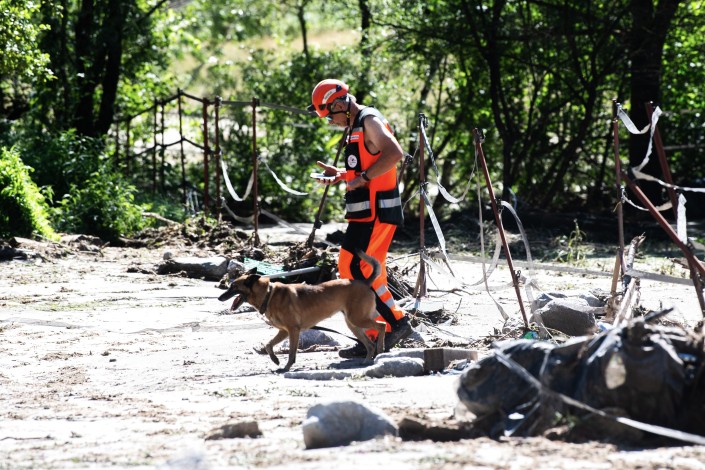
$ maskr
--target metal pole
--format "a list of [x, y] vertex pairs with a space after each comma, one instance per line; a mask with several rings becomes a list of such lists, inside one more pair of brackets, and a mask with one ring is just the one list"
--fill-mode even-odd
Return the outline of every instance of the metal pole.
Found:
[[[619, 145], [618, 130], [619, 128], [617, 116], [617, 101], [613, 99], [613, 133], [615, 164], [615, 171], [616, 177], [615, 181], [617, 192], [617, 205], [618, 227], [618, 255], [622, 276], [625, 271], [624, 256], [624, 239], [623, 216], [622, 194], [621, 179], [621, 167], [619, 155]], [[616, 292], [611, 293], [615, 294]]]
[[482, 139], [476, 127], [473, 131], [476, 149], [483, 171], [496, 223], [498, 229], [512, 279], [525, 327], [528, 328], [529, 325], [524, 307], [519, 287], [519, 282], [518, 277], [514, 269], [510, 251], [508, 247], [501, 217], [495, 197], [489, 173], [481, 144]]
[[256, 126], [257, 108], [259, 101], [256, 97], [252, 97], [252, 137], [253, 159], [253, 209], [254, 231], [254, 242], [255, 246], [260, 246], [260, 241], [258, 231], [259, 204], [258, 183], [258, 169], [257, 146]]
[[[423, 257], [425, 248], [425, 237], [424, 233], [425, 229], [425, 202], [423, 196], [420, 194], [419, 205], [419, 215], [420, 235], [419, 237], [420, 263], [416, 286], [414, 292], [415, 297], [418, 299], [427, 295], [426, 276], [426, 269], [425, 262]], [[427, 123], [427, 117], [421, 112], [419, 115], [419, 181], [420, 191], [424, 191], [425, 181], [425, 157], [424, 150], [425, 143], [423, 130]]]
[[119, 156], [120, 150], [120, 122], [119, 120], [115, 122], [116, 126], [115, 137], [115, 147], [114, 158], [115, 168], [119, 170], [121, 165], [120, 164], [120, 154]]
[[209, 203], [209, 156], [208, 133], [208, 119], [207, 110], [210, 103], [208, 99], [204, 97], [202, 105], [203, 130], [204, 154], [204, 189], [203, 212], [203, 216], [204, 222], [207, 215]]
[[156, 194], [156, 190], [157, 166], [156, 162], [157, 156], [157, 126], [158, 106], [158, 102], [155, 98], [154, 102], [153, 123], [153, 141], [152, 164], [152, 194]]
[[216, 96], [214, 109], [215, 115], [215, 123], [214, 121], [215, 129], [215, 160], [214, 164], [215, 170], [215, 177], [216, 203], [218, 210], [218, 221], [220, 222], [222, 216], [221, 211], [222, 203], [221, 199], [220, 170], [221, 166], [220, 161], [222, 154], [220, 146], [219, 131], [219, 110], [222, 103], [222, 99], [220, 96]]
[[[660, 134], [657, 126], [655, 127], [653, 136], [654, 144], [659, 160], [665, 183], [673, 184], [672, 176], [670, 170]], [[675, 191], [671, 186], [667, 188], [674, 216], [677, 220], [678, 200]], [[651, 123], [653, 114], [653, 104], [649, 101], [646, 105], [646, 109], [650, 124]]]
[[161, 191], [163, 195], [166, 189], [165, 162], [165, 151], [166, 153], [164, 130], [165, 132], [165, 102], [161, 102], [161, 111], [160, 115], [161, 121], [161, 129], [160, 127], [161, 141], [160, 152], [161, 162], [159, 170], [161, 185]]
[[187, 204], [187, 195], [185, 165], [184, 140], [183, 132], [182, 113], [182, 90], [178, 88], [178, 104], [179, 124], [180, 146], [180, 155], [182, 175], [182, 188], [184, 208]]
[[653, 205], [636, 184], [623, 172], [621, 176], [629, 187], [658, 223], [681, 250], [687, 259], [690, 269], [693, 282], [700, 305], [703, 316], [705, 318], [705, 299], [703, 298], [702, 283], [699, 276], [705, 276], [705, 266], [692, 253], [689, 247], [679, 239], [677, 234], [666, 220]]
[[[672, 176], [661, 137], [657, 126], [655, 125], [653, 137], [656, 150], [665, 182], [671, 185], [673, 184]], [[702, 283], [692, 260], [688, 258], [689, 269], [698, 297], [703, 315], [705, 315], [705, 302], [703, 295]], [[672, 206], [673, 213], [676, 221], [678, 217], [678, 199], [675, 190], [670, 185], [667, 189]], [[653, 103], [649, 102], [645, 104], [650, 123], [652, 121], [653, 111]], [[687, 246], [688, 251], [692, 253], [691, 248]]]
[[[331, 185], [329, 184], [325, 186], [324, 190], [313, 225], [313, 229], [306, 242], [306, 246], [310, 248], [313, 246], [313, 242], [316, 230], [322, 226], [321, 217], [329, 189]], [[333, 164], [337, 168], [339, 157], [342, 150], [345, 146], [349, 129], [345, 128], [342, 138], [339, 144]]]
[[130, 139], [131, 125], [131, 119], [128, 119], [126, 129], [126, 156], [125, 160], [126, 164], [126, 174], [130, 174], [132, 157], [131, 152], [131, 143]]

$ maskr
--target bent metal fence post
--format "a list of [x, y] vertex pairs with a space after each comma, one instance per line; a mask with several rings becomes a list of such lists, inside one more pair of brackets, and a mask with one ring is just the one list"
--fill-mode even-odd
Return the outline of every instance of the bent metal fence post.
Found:
[[[424, 231], [425, 227], [424, 221], [425, 217], [425, 204], [423, 194], [420, 194], [419, 205], [419, 220], [420, 230], [419, 245], [420, 259], [419, 270], [416, 285], [414, 291], [414, 296], [418, 299], [427, 295], [426, 274], [426, 267], [424, 259], [425, 241]], [[425, 145], [423, 129], [427, 124], [427, 119], [424, 113], [419, 113], [419, 120], [419, 186], [421, 192], [425, 191], [425, 154], [424, 149]]]
[[[659, 131], [658, 126], [656, 126], [654, 130], [653, 138], [656, 151], [659, 158], [660, 165], [665, 182], [671, 185], [673, 184], [672, 174], [671, 174], [662, 140]], [[672, 186], [668, 186], [667, 190], [672, 207], [674, 217], [677, 218], [678, 198], [675, 191]], [[649, 102], [645, 104], [649, 123], [652, 122], [652, 117], [654, 112], [653, 103]]]
[[703, 285], [702, 279], [705, 278], [705, 267], [701, 261], [697, 259], [688, 246], [679, 239], [678, 235], [641, 190], [631, 179], [623, 169], [621, 176], [628, 186], [646, 208], [652, 216], [673, 241], [681, 250], [687, 259], [691, 274], [692, 279], [700, 305], [702, 315], [705, 317], [705, 301], [703, 297], [702, 285]]
[[214, 124], [215, 128], [214, 133], [215, 157], [214, 166], [215, 188], [216, 193], [215, 196], [216, 206], [217, 204], [218, 220], [220, 221], [222, 216], [221, 212], [222, 204], [221, 198], [220, 171], [219, 172], [220, 164], [220, 160], [222, 156], [222, 152], [220, 146], [220, 141], [219, 134], [220, 136], [219, 121], [219, 110], [222, 103], [222, 99], [220, 96], [216, 96], [214, 102]]
[[254, 242], [255, 246], [260, 246], [260, 241], [258, 231], [259, 205], [258, 180], [258, 169], [257, 146], [256, 124], [257, 114], [257, 107], [259, 104], [258, 98], [254, 97], [252, 99], [252, 137], [253, 159], [253, 170], [254, 174], [253, 189], [253, 212], [254, 234]]
[[[621, 187], [621, 182], [624, 181], [632, 192], [666, 233], [681, 250], [686, 258], [703, 317], [705, 317], [705, 300], [703, 296], [703, 279], [705, 279], [705, 266], [693, 253], [690, 247], [682, 240], [641, 189], [632, 179], [626, 171], [621, 168], [619, 156], [619, 143], [617, 135], [618, 128], [616, 123], [614, 129], [614, 140], [615, 166], [618, 172], [617, 184]], [[658, 130], [654, 121], [650, 119], [653, 135], [660, 161], [661, 167], [668, 184], [672, 188], [672, 179]], [[651, 118], [654, 109], [647, 103], [647, 112]], [[613, 99], [613, 109], [616, 115], [618, 103]], [[626, 274], [626, 270], [622, 264], [622, 275]], [[620, 207], [623, 196], [620, 192]], [[676, 208], [674, 214], [678, 217]], [[672, 196], [675, 200], [675, 191]]]
[[157, 151], [158, 145], [157, 138], [158, 130], [157, 126], [158, 106], [159, 102], [155, 98], [153, 106], [153, 140], [152, 157], [152, 161], [151, 176], [152, 180], [151, 184], [152, 188], [152, 194], [156, 194], [157, 163]]
[[626, 271], [624, 259], [624, 248], [625, 244], [624, 239], [623, 214], [622, 188], [621, 181], [621, 168], [619, 154], [619, 139], [618, 134], [619, 124], [619, 120], [617, 116], [617, 108], [618, 104], [616, 99], [613, 99], [613, 115], [612, 124], [615, 160], [615, 185], [617, 192], [617, 203], [616, 207], [617, 213], [618, 235], [618, 246], [610, 293], [610, 302], [613, 303], [617, 296], [617, 286], [618, 282]]
[[203, 118], [203, 142], [204, 150], [203, 148], [204, 161], [203, 159], [204, 168], [203, 172], [204, 176], [203, 214], [204, 220], [207, 215], [208, 207], [210, 202], [209, 197], [209, 153], [210, 151], [208, 143], [208, 107], [210, 103], [208, 98], [203, 98], [202, 112]]
[[519, 286], [519, 280], [516, 272], [514, 268], [511, 256], [505, 234], [501, 217], [495, 197], [489, 173], [481, 144], [484, 139], [476, 127], [473, 132], [477, 155], [482, 167], [496, 223], [512, 279], [513, 284], [517, 297], [525, 328], [529, 328], [529, 325], [525, 311]]
[[183, 94], [181, 89], [178, 89], [177, 93], [178, 101], [178, 119], [179, 133], [180, 155], [180, 159], [182, 175], [181, 174], [182, 194], [184, 207], [186, 207], [187, 202], [187, 198], [185, 161], [184, 145], [183, 144], [184, 140], [183, 129], [182, 106], [182, 96]]

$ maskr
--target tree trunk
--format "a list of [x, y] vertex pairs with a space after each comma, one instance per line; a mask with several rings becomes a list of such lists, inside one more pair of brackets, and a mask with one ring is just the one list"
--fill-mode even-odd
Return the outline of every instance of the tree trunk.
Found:
[[102, 92], [98, 120], [95, 126], [97, 133], [101, 135], [107, 134], [112, 124], [114, 115], [114, 106], [117, 96], [117, 91], [121, 69], [122, 57], [123, 50], [122, 45], [125, 20], [125, 9], [123, 2], [114, 0], [109, 3], [109, 11], [103, 31], [103, 39], [106, 50], [106, 59], [104, 69], [102, 73]]
[[[630, 117], [638, 128], [642, 128], [649, 122], [645, 104], [649, 102], [659, 103], [661, 97], [661, 81], [663, 61], [663, 49], [665, 40], [678, 6], [682, 0], [657, 0], [656, 7], [653, 0], [631, 0], [632, 27], [630, 43], [631, 75], [631, 102]], [[641, 135], [630, 135], [629, 142], [629, 159], [632, 166], [639, 164], [645, 157], [649, 140], [649, 133]], [[653, 158], [644, 170], [652, 175], [661, 174], [657, 159]]]
[[368, 0], [359, 0], [359, 4], [361, 19], [361, 33], [360, 46], [362, 65], [359, 79], [356, 85], [356, 90], [355, 95], [359, 102], [364, 102], [366, 96], [369, 92], [371, 83], [369, 75], [372, 64], [371, 63], [372, 56], [369, 41], [369, 33], [371, 24], [372, 14], [369, 5]]
[[73, 125], [79, 134], [93, 136], [94, 106], [95, 76], [93, 75], [94, 67], [92, 58], [94, 53], [95, 43], [92, 39], [94, 35], [94, 19], [96, 15], [95, 6], [93, 0], [83, 0], [81, 6], [75, 26], [75, 62], [78, 94], [76, 106], [73, 110]]
[[305, 16], [305, 8], [307, 3], [308, 2], [304, 1], [297, 5], [297, 16], [301, 32], [303, 44], [303, 52], [307, 65], [310, 61], [310, 57], [309, 54], [307, 36], [307, 26]]

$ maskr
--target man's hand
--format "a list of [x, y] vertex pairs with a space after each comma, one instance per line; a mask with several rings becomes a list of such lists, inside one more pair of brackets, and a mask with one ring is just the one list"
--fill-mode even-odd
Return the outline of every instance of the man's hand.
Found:
[[333, 166], [320, 161], [316, 161], [317, 165], [323, 169], [323, 173], [327, 176], [334, 176], [334, 180], [327, 180], [317, 179], [318, 182], [322, 184], [333, 184], [342, 181], [344, 177], [346, 170], [342, 170], [337, 168]]

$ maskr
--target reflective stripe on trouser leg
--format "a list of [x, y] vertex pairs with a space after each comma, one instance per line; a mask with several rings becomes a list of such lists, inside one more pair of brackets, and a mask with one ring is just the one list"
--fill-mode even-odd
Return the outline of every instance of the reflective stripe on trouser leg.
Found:
[[[381, 275], [373, 281], [372, 287], [376, 295], [376, 305], [379, 315], [375, 320], [387, 322], [387, 332], [391, 331], [391, 325], [396, 325], [397, 321], [404, 317], [404, 313], [396, 304], [387, 286], [386, 261], [386, 256], [397, 226], [376, 221], [368, 223], [350, 223], [340, 252], [338, 266], [340, 278], [359, 279], [369, 277], [373, 268], [353, 254], [356, 248], [361, 249], [379, 261], [381, 265]], [[372, 338], [376, 337], [376, 332], [368, 329], [367, 334]]]

